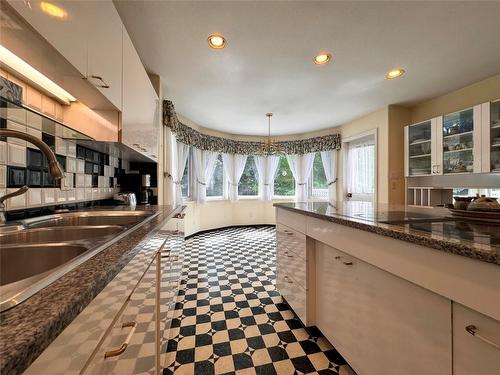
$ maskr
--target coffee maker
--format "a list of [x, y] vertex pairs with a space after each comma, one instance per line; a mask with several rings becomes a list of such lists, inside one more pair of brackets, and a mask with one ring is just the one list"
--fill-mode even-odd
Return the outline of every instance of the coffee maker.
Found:
[[148, 174], [144, 174], [146, 175], [141, 175], [141, 187], [139, 197], [139, 203], [141, 204], [145, 204], [147, 205], [151, 203], [151, 199], [153, 195], [153, 192], [151, 188], [150, 189], [151, 183], [151, 176]]

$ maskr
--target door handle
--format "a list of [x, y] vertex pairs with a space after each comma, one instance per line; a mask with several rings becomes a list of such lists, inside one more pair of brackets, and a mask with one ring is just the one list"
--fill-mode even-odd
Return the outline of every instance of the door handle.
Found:
[[123, 329], [124, 328], [131, 327], [131, 329], [125, 340], [120, 347], [117, 348], [109, 351], [105, 351], [104, 358], [108, 358], [120, 355], [121, 354], [126, 350], [135, 331], [138, 324], [134, 321], [130, 321], [132, 322], [127, 322], [123, 323], [121, 328]]
[[486, 343], [498, 349], [500, 349], [500, 345], [487, 338], [483, 336], [478, 333], [479, 329], [474, 325], [469, 325], [465, 327], [465, 329], [468, 333]]
[[348, 266], [352, 266], [353, 264], [353, 262], [351, 261], [345, 260], [340, 256], [335, 256], [335, 259], [341, 261], [344, 265]]

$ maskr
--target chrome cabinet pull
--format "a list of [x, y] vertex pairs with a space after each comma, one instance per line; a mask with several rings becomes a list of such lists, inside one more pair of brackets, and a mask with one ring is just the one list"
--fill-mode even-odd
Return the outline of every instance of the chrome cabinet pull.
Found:
[[344, 265], [351, 266], [353, 265], [353, 262], [352, 261], [342, 260], [344, 259], [340, 256], [335, 256], [335, 259], [341, 261]]
[[110, 85], [109, 85], [105, 82], [101, 76], [93, 75], [92, 75], [88, 77], [83, 77], [83, 79], [88, 80], [91, 78], [95, 80], [98, 80], [102, 83], [94, 85], [101, 88], [110, 88]]
[[466, 331], [473, 336], [498, 349], [500, 349], [500, 345], [487, 338], [483, 336], [478, 333], [479, 329], [474, 325], [469, 325], [465, 327], [465, 329]]
[[290, 255], [288, 251], [285, 251], [285, 254], [288, 256], [286, 257], [293, 258], [293, 255]]
[[104, 357], [107, 358], [117, 356], [123, 353], [127, 348], [133, 335], [135, 332], [137, 325], [138, 324], [134, 321], [130, 321], [132, 322], [126, 322], [122, 324], [122, 328], [132, 327], [128, 335], [125, 340], [119, 348], [115, 349], [105, 352]]
[[289, 279], [287, 275], [285, 275], [284, 278], [287, 283], [292, 284], [293, 284], [293, 281]]
[[285, 233], [288, 235], [293, 235], [293, 232], [292, 232], [288, 230], [284, 230], [284, 234]]

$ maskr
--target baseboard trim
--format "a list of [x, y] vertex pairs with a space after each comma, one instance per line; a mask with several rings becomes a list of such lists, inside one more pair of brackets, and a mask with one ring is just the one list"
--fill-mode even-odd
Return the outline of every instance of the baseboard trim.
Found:
[[248, 227], [252, 228], [263, 227], [274, 227], [277, 225], [273, 224], [248, 224], [246, 225], [232, 225], [220, 227], [204, 230], [199, 231], [191, 234], [187, 236], [185, 236], [185, 240], [187, 240], [195, 236], [211, 232], [214, 232], [227, 229], [236, 228]]

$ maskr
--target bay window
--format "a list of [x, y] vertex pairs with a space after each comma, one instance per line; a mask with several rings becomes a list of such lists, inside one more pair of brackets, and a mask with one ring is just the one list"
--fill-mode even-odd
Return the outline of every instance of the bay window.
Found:
[[316, 152], [314, 156], [313, 164], [309, 184], [309, 196], [317, 198], [328, 198], [328, 184], [324, 169], [322, 158], [320, 152]]
[[257, 197], [259, 194], [259, 187], [258, 174], [255, 160], [253, 156], [248, 156], [246, 162], [242, 175], [238, 184], [238, 196], [247, 197]]
[[295, 180], [289, 166], [287, 159], [285, 155], [280, 155], [279, 159], [278, 166], [274, 180], [273, 193], [274, 197], [293, 197], [295, 194]]
[[222, 156], [220, 153], [217, 157], [215, 166], [214, 171], [210, 180], [206, 187], [207, 191], [206, 196], [210, 198], [223, 198], [225, 195], [224, 190], [225, 184], [225, 180], [223, 162]]

